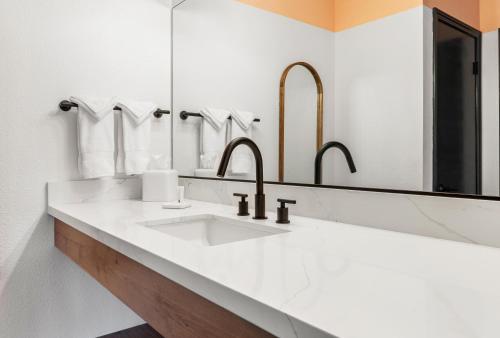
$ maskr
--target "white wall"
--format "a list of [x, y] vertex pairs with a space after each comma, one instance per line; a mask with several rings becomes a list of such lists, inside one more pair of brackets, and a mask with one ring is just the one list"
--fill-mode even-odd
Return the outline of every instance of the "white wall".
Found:
[[[335, 129], [333, 139], [344, 143], [352, 153], [358, 172], [352, 175], [341, 152], [335, 151], [325, 156], [325, 164], [334, 163], [333, 176], [325, 179], [323, 183], [354, 186], [401, 189], [422, 190], [423, 178], [422, 148], [423, 140], [423, 33], [422, 29], [423, 11], [422, 6], [413, 9], [335, 33], [334, 124]], [[325, 174], [331, 170], [324, 168]]]
[[[331, 32], [230, 0], [188, 0], [175, 9], [174, 22], [174, 108], [175, 115], [174, 130], [175, 135], [174, 166], [183, 174], [192, 175], [194, 168], [198, 167], [199, 143], [199, 119], [192, 118], [182, 122], [178, 117], [180, 110], [197, 111], [204, 106], [220, 108], [236, 108], [255, 112], [262, 121], [254, 126], [254, 137], [263, 153], [265, 179], [277, 181], [278, 165], [278, 143], [279, 81], [283, 70], [290, 64], [297, 61], [307, 61], [317, 69], [323, 81], [326, 93], [333, 93], [333, 40]], [[314, 154], [315, 127], [310, 124], [316, 121], [315, 84], [304, 70], [298, 68], [291, 71], [287, 89], [288, 93], [286, 115], [294, 118], [288, 122], [295, 123], [302, 121], [302, 128], [294, 133], [288, 133], [287, 137], [298, 137], [306, 144], [313, 142], [310, 151], [304, 154], [305, 148], [295, 150], [292, 144], [287, 147], [288, 156], [285, 160], [288, 168], [293, 168], [291, 161], [308, 159], [310, 167], [303, 167], [301, 171], [309, 171], [311, 179]], [[332, 111], [333, 95], [327, 94], [325, 100], [325, 112]], [[285, 177], [292, 173], [287, 171]]]
[[[46, 0], [17, 0], [0, 2], [0, 155], [0, 334], [1, 338], [59, 337], [63, 338], [94, 337], [138, 324], [142, 321], [77, 266], [53, 247], [53, 222], [46, 214], [46, 182], [78, 178], [76, 159], [76, 116], [73, 112], [64, 113], [57, 111], [58, 102], [73, 94], [87, 94], [99, 96], [121, 95], [133, 98], [154, 100], [168, 109], [170, 101], [170, 10], [165, 1], [153, 0]], [[156, 151], [168, 151], [168, 117], [154, 122]]]
[[434, 98], [434, 89], [433, 85], [434, 79], [434, 61], [433, 20], [433, 11], [431, 8], [424, 6], [423, 19], [423, 29], [424, 39], [423, 43], [424, 70], [424, 94], [423, 117], [423, 191], [433, 191], [433, 136]]
[[500, 123], [499, 118], [500, 111], [499, 102], [499, 62], [498, 31], [483, 33], [482, 40], [483, 47], [482, 52], [482, 89], [482, 144], [483, 150], [482, 157], [482, 174], [483, 184], [482, 186], [484, 195], [499, 195], [499, 184], [500, 168], [499, 157], [500, 153], [499, 144]]

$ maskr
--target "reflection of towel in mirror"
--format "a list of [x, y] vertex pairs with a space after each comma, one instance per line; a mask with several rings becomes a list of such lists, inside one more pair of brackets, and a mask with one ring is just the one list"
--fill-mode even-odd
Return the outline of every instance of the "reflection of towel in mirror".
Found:
[[[243, 137], [252, 138], [252, 126], [254, 118], [254, 113], [237, 110], [232, 110], [231, 115], [232, 119], [230, 133], [230, 139], [232, 140], [239, 137]], [[231, 173], [237, 175], [248, 174], [252, 168], [252, 157], [251, 150], [247, 147], [239, 147], [233, 151], [231, 158]]]
[[70, 101], [79, 105], [77, 121], [78, 135], [78, 166], [82, 177], [86, 179], [109, 176], [113, 176], [115, 172], [114, 163], [114, 118], [113, 109], [115, 105], [114, 99], [101, 99], [77, 97], [71, 97]]
[[118, 134], [117, 172], [129, 175], [136, 174], [141, 174], [146, 171], [151, 160], [151, 119], [152, 113], [158, 108], [154, 103], [133, 101], [121, 99], [117, 101], [117, 106], [123, 111], [119, 114], [119, 118], [117, 126]]
[[200, 129], [200, 169], [216, 169], [218, 166], [226, 144], [227, 136], [227, 120], [230, 115], [230, 111], [222, 109], [205, 108], [200, 111], [202, 118]]

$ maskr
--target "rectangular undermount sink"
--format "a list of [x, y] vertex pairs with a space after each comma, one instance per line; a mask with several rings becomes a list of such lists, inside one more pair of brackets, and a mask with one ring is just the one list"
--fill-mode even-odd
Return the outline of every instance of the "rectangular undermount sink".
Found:
[[289, 232], [289, 231], [269, 226], [231, 219], [213, 215], [197, 215], [199, 216], [185, 217], [181, 219], [177, 219], [149, 222], [141, 223], [150, 228], [168, 235], [196, 244], [204, 246], [211, 246], [257, 238]]

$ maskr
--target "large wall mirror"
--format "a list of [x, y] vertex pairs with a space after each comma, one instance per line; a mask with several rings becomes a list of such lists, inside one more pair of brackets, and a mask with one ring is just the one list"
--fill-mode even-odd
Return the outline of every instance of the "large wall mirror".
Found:
[[[436, 0], [320, 0], [299, 2], [290, 0], [185, 0], [174, 8], [173, 15], [173, 65], [174, 167], [184, 176], [214, 177], [225, 144], [234, 137], [245, 136], [252, 138], [263, 152], [265, 181], [337, 186], [499, 196], [500, 183], [499, 110], [499, 2], [487, 0], [452, 1]], [[243, 149], [232, 158], [228, 178], [253, 180], [255, 169], [252, 157]]]

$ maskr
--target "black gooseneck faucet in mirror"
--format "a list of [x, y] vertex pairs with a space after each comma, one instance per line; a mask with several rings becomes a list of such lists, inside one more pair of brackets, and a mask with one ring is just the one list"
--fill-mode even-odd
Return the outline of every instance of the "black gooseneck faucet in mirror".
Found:
[[324, 154], [328, 149], [333, 148], [337, 148], [341, 150], [345, 156], [351, 173], [355, 173], [357, 170], [353, 160], [351, 154], [346, 146], [339, 142], [332, 141], [324, 144], [321, 148], [317, 153], [315, 159], [315, 179], [314, 177], [315, 184], [322, 184], [322, 161]]
[[263, 162], [261, 153], [258, 147], [251, 139], [244, 137], [240, 137], [232, 140], [226, 147], [223, 153], [217, 173], [217, 177], [224, 177], [228, 166], [231, 155], [235, 148], [241, 145], [246, 145], [251, 149], [254, 155], [256, 163], [256, 183], [255, 206], [255, 214], [254, 219], [267, 219], [265, 211], [265, 200], [263, 178]]

